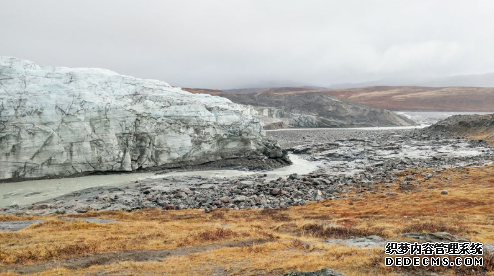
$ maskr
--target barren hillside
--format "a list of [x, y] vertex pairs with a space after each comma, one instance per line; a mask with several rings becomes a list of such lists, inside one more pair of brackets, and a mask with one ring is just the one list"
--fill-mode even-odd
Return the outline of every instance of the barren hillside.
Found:
[[325, 92], [337, 98], [367, 105], [374, 107], [395, 110], [426, 110], [449, 111], [494, 111], [494, 88], [464, 87], [444, 87], [440, 88], [432, 87], [385, 87], [372, 87], [352, 89], [332, 90], [326, 90]]
[[487, 114], [485, 115], [460, 115], [452, 116], [431, 126], [427, 129], [428, 131], [444, 133], [457, 136], [462, 136], [471, 138], [476, 139], [483, 139], [488, 141], [494, 144], [494, 114]]
[[244, 89], [239, 89], [226, 91], [202, 89], [183, 89], [185, 90], [197, 93], [205, 93], [214, 95], [229, 94], [276, 94], [276, 95], [317, 93], [330, 95], [338, 99], [382, 109], [397, 110], [423, 110], [446, 111], [494, 111], [494, 88], [476, 87], [427, 87], [405, 86], [375, 86], [371, 87], [346, 89], [327, 89], [307, 87], [287, 87]]
[[[206, 93], [227, 98], [236, 103], [253, 106], [261, 108], [275, 108], [273, 112], [284, 118], [289, 119], [290, 122], [284, 124], [280, 127], [361, 127], [384, 126], [405, 126], [412, 125], [414, 122], [389, 111], [351, 102], [344, 100], [342, 101], [316, 88], [301, 88], [299, 89], [286, 87], [288, 88], [274, 88], [257, 90], [257, 92], [251, 89], [236, 91], [239, 93], [223, 92], [219, 90], [197, 89], [184, 88], [184, 90], [195, 93]], [[298, 118], [299, 115], [310, 116], [313, 118], [310, 122], [306, 122], [308, 118]], [[286, 113], [283, 117], [279, 113]], [[254, 91], [253, 93], [247, 91]]]

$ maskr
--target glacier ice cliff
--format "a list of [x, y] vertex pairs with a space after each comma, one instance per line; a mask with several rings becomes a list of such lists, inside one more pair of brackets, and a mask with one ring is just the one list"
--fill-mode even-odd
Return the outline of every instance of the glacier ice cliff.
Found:
[[285, 153], [274, 143], [266, 139], [262, 124], [243, 107], [224, 98], [203, 94], [191, 94], [161, 81], [142, 79], [121, 75], [108, 70], [99, 69], [40, 66], [32, 62], [12, 57], [0, 57], [0, 179], [15, 179], [71, 175], [90, 172], [129, 171], [153, 167], [169, 167], [198, 164], [217, 160], [241, 157], [258, 158], [268, 157], [285, 159]]

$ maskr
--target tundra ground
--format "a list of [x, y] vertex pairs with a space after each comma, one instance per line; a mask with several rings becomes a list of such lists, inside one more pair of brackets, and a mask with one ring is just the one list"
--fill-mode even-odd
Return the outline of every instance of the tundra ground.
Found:
[[[278, 275], [294, 271], [311, 271], [327, 267], [340, 271], [345, 275], [424, 275], [425, 269], [400, 269], [383, 267], [384, 253], [382, 247], [362, 248], [341, 244], [330, 244], [324, 241], [331, 238], [362, 237], [376, 235], [386, 238], [395, 238], [406, 232], [434, 232], [443, 231], [472, 240], [490, 244], [494, 244], [494, 166], [450, 169], [425, 181], [420, 181], [420, 188], [412, 191], [403, 191], [395, 184], [394, 194], [368, 193], [362, 196], [313, 203], [284, 210], [217, 210], [207, 214], [202, 210], [172, 210], [151, 209], [132, 212], [92, 212], [74, 215], [30, 217], [2, 216], [0, 220], [41, 219], [45, 221], [15, 232], [0, 232], [0, 275], [32, 274], [37, 275], [267, 275]], [[484, 267], [476, 270], [443, 268], [425, 268], [441, 275], [494, 275], [494, 257], [487, 252], [484, 256]], [[81, 221], [89, 216], [118, 221], [114, 223], [99, 224]], [[405, 171], [401, 177], [415, 177], [419, 180], [421, 171]]]

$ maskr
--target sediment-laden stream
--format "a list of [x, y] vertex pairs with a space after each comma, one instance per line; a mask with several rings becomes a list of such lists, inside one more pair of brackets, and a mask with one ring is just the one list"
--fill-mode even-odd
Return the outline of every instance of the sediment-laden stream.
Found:
[[[33, 180], [0, 184], [0, 207], [15, 205], [26, 205], [55, 198], [70, 193], [90, 188], [105, 187], [117, 187], [129, 185], [142, 181], [150, 181], [155, 179], [187, 177], [214, 178], [222, 178], [246, 176], [257, 174], [261, 172], [234, 170], [206, 170], [202, 171], [174, 171], [163, 174], [146, 172], [147, 173], [130, 173], [116, 174], [94, 175], [70, 178]], [[317, 169], [318, 162], [312, 162], [293, 154], [289, 157], [294, 164], [261, 173], [266, 174], [266, 179], [274, 179], [295, 173], [300, 174], [307, 174]], [[169, 188], [182, 188], [185, 186], [177, 184]]]

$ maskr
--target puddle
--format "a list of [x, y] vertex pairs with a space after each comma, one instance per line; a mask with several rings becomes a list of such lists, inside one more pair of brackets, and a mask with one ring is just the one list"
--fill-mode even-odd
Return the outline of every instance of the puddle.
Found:
[[27, 227], [33, 224], [40, 223], [38, 222], [42, 222], [45, 220], [27, 220], [25, 221], [1, 221], [0, 224], [0, 231], [16, 231]]

